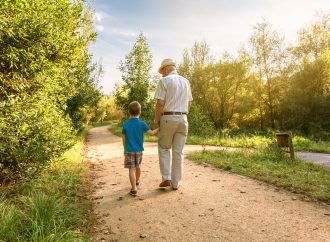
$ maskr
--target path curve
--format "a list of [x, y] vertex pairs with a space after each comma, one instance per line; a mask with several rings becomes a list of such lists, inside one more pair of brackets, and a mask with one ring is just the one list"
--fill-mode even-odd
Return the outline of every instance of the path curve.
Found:
[[[92, 241], [191, 241], [326, 241], [330, 241], [330, 206], [326, 205], [303, 201], [303, 197], [245, 177], [216, 169], [210, 166], [202, 166], [185, 159], [182, 187], [177, 191], [157, 189], [160, 179], [158, 163], [157, 148], [155, 143], [146, 143], [142, 169], [142, 182], [138, 197], [131, 197], [128, 193], [129, 189], [128, 170], [123, 168], [123, 152], [121, 139], [109, 132], [106, 126], [91, 129], [88, 134], [87, 145], [87, 157], [90, 161], [94, 192], [92, 196], [94, 203], [94, 211], [97, 215], [98, 220]], [[201, 146], [194, 146], [186, 145], [186, 152], [201, 150]]]
[[297, 154], [298, 158], [318, 164], [328, 169], [330, 169], [330, 154], [324, 153], [306, 152], [300, 152], [300, 150]]

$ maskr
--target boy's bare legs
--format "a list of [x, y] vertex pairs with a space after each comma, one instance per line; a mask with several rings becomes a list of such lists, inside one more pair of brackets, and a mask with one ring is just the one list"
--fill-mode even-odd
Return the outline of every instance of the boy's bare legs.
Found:
[[136, 183], [139, 182], [141, 173], [141, 168], [140, 167], [136, 167], [136, 172], [135, 170], [136, 178]]
[[133, 190], [137, 190], [136, 183], [136, 179], [137, 181], [136, 176], [136, 172], [138, 171], [134, 168], [130, 168], [129, 171], [129, 177], [132, 189]]

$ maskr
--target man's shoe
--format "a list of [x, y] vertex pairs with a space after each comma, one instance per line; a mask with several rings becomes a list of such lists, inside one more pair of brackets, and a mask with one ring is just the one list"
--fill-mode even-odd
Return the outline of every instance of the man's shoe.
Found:
[[172, 185], [171, 180], [166, 180], [162, 182], [159, 184], [159, 187], [168, 187]]
[[173, 190], [178, 190], [180, 186], [180, 185], [176, 187], [172, 187]]
[[136, 186], [140, 186], [140, 180], [139, 180], [137, 181], [136, 182]]

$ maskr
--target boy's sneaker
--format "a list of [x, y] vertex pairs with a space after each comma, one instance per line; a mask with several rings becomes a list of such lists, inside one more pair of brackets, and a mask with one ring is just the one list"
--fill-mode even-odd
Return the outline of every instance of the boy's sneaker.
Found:
[[137, 181], [136, 182], [136, 186], [140, 186], [140, 180], [139, 180]]
[[137, 195], [137, 190], [135, 190], [131, 189], [129, 193], [130, 195], [135, 196]]

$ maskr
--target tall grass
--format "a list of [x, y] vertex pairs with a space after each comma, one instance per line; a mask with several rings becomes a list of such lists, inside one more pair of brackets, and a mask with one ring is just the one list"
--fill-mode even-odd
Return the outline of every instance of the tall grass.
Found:
[[[209, 137], [202, 137], [194, 135], [188, 135], [186, 144], [201, 145], [221, 146], [230, 147], [253, 148], [265, 148], [270, 144], [276, 141], [275, 138], [269, 136], [253, 135], [248, 135], [244, 134], [235, 136], [216, 135]], [[293, 144], [296, 151], [310, 151], [317, 152], [330, 153], [330, 142], [321, 141], [317, 142], [304, 137], [299, 136], [295, 136], [293, 139]], [[115, 123], [109, 130], [118, 136], [121, 136], [121, 127]], [[149, 142], [153, 142], [157, 141], [157, 137], [147, 136], [145, 136], [145, 141]]]
[[22, 181], [16, 184], [7, 187], [1, 188], [2, 196], [0, 199], [0, 241], [85, 241], [89, 241], [89, 235], [88, 230], [83, 231], [80, 229], [90, 227], [88, 222], [85, 218], [91, 206], [91, 202], [86, 199], [78, 198], [78, 194], [83, 193], [83, 188], [86, 184], [85, 175], [87, 171], [87, 167], [82, 155], [83, 143], [83, 139], [79, 138], [76, 145], [57, 160], [52, 162], [47, 169], [43, 172], [35, 179]]

